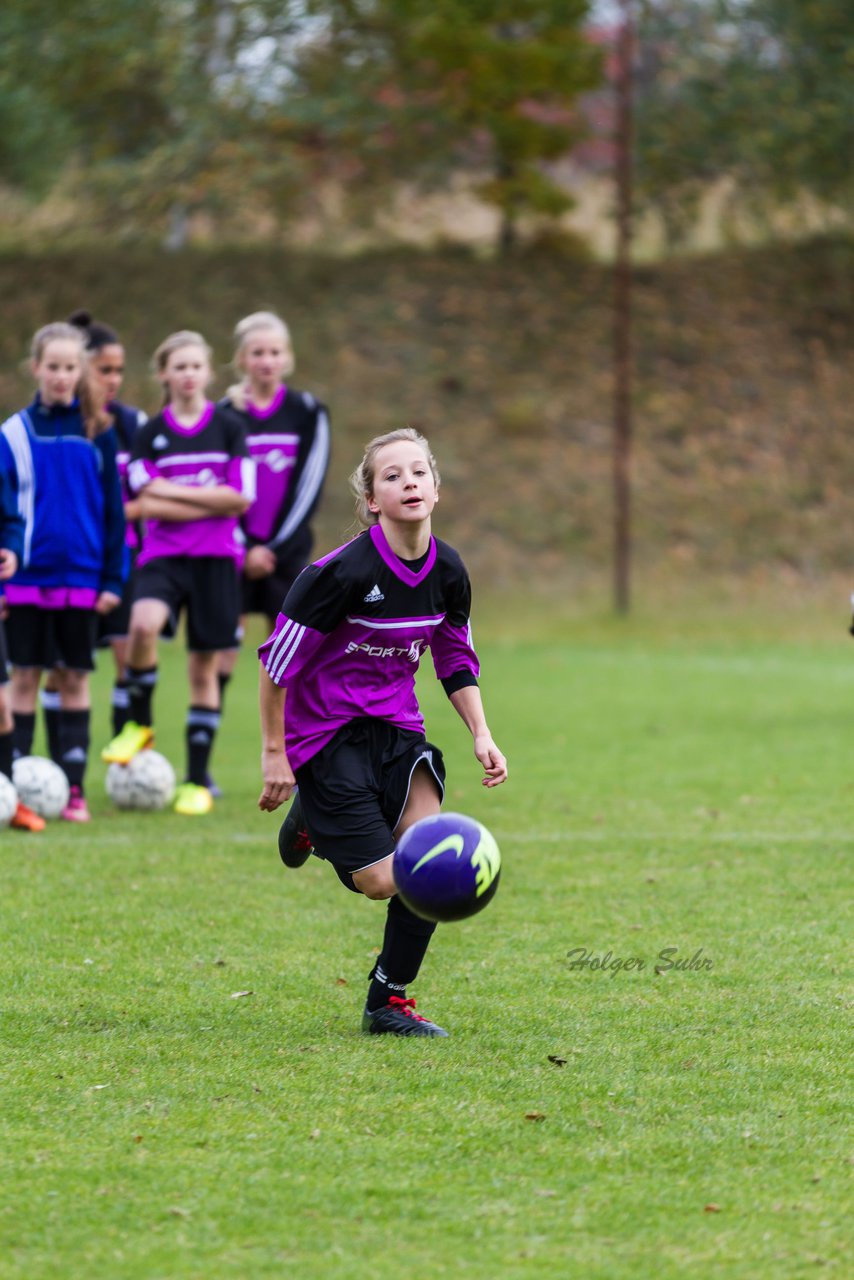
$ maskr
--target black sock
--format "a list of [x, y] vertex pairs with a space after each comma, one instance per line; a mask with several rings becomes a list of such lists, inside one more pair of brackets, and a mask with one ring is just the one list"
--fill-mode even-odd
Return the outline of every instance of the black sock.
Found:
[[129, 701], [129, 719], [140, 725], [149, 727], [153, 724], [152, 703], [158, 676], [158, 667], [134, 668], [128, 666], [126, 676]]
[[60, 763], [59, 715], [61, 706], [61, 699], [59, 691], [44, 689], [40, 691], [40, 700], [43, 711], [49, 757], [56, 763]]
[[13, 731], [11, 729], [6, 733], [0, 734], [0, 773], [12, 780], [13, 747]]
[[31, 755], [35, 730], [36, 714], [32, 713], [14, 712], [13, 744], [14, 758], [19, 758]]
[[186, 725], [187, 769], [188, 780], [196, 785], [205, 786], [207, 782], [209, 760], [220, 719], [220, 710], [196, 706], [191, 706], [188, 711]]
[[367, 1000], [367, 1009], [372, 1012], [388, 1004], [390, 996], [406, 998], [406, 986], [416, 978], [436, 925], [412, 914], [396, 894], [389, 900], [382, 951], [370, 976], [371, 980]]
[[90, 709], [80, 709], [70, 710], [62, 709], [59, 713], [59, 736], [61, 748], [59, 763], [63, 769], [71, 786], [75, 786], [83, 790], [83, 782], [87, 764], [90, 735]]
[[130, 699], [128, 681], [124, 679], [117, 679], [114, 684], [111, 695], [112, 735], [117, 736], [121, 731], [126, 723], [131, 719], [130, 710]]
[[231, 673], [218, 673], [218, 678], [220, 701], [220, 714], [224, 711], [225, 694], [229, 683], [232, 677]]

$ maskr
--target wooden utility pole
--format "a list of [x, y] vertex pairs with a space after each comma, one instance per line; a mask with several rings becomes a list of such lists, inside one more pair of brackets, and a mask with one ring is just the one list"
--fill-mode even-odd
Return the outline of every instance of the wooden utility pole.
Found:
[[614, 426], [613, 449], [614, 527], [614, 603], [617, 613], [625, 614], [629, 612], [631, 592], [631, 426], [632, 234], [632, 70], [634, 37], [632, 17], [632, 0], [620, 0], [620, 24], [617, 37], [616, 58], [615, 184], [616, 190], [616, 248], [614, 278]]

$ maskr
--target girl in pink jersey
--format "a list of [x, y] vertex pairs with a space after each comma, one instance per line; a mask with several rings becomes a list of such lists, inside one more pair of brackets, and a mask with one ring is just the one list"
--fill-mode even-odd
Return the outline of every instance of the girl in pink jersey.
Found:
[[238, 572], [245, 552], [237, 521], [254, 499], [254, 465], [249, 457], [243, 425], [235, 413], [208, 400], [205, 392], [212, 378], [209, 347], [200, 334], [182, 330], [166, 339], [155, 352], [155, 370], [167, 396], [165, 408], [136, 432], [128, 474], [129, 489], [140, 497], [145, 530], [136, 568], [130, 624], [127, 676], [131, 718], [102, 754], [105, 761], [125, 763], [153, 740], [153, 696], [157, 678], [157, 641], [164, 627], [186, 609], [190, 703], [186, 722], [187, 778], [176, 794], [175, 811], [192, 816], [210, 812], [213, 801], [206, 783], [209, 758], [221, 712], [217, 668], [218, 654], [233, 641], [239, 618]]
[[[257, 466], [256, 499], [240, 521], [247, 545], [241, 580], [241, 637], [251, 614], [263, 614], [272, 630], [284, 597], [310, 557], [313, 544], [312, 519], [318, 506], [329, 463], [330, 443], [329, 415], [325, 405], [288, 382], [296, 364], [290, 334], [285, 322], [273, 312], [259, 311], [245, 317], [235, 326], [235, 366], [243, 376], [241, 382], [231, 388], [222, 403], [238, 412], [245, 426], [250, 454]], [[236, 647], [221, 656], [218, 678], [223, 699], [240, 651]]]

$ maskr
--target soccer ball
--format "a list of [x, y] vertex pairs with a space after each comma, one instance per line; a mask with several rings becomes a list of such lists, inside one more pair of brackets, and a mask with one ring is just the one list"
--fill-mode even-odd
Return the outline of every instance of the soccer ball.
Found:
[[409, 828], [402, 837], [394, 854], [392, 867], [394, 880], [400, 897], [406, 906], [418, 916], [436, 922], [448, 922], [462, 920], [482, 910], [494, 896], [499, 883], [501, 859], [498, 847], [491, 833], [476, 820], [457, 813], [445, 813], [422, 819]]
[[167, 758], [154, 750], [147, 749], [138, 753], [127, 765], [111, 764], [107, 771], [105, 782], [107, 793], [110, 799], [118, 808], [128, 810], [159, 810], [164, 808], [174, 796], [176, 784], [175, 772]]
[[18, 795], [12, 782], [4, 775], [0, 773], [0, 828], [8, 826], [17, 809], [18, 801]]
[[13, 781], [21, 802], [45, 819], [56, 819], [61, 815], [69, 801], [69, 785], [66, 775], [58, 765], [46, 758], [34, 756], [19, 757], [13, 764]]

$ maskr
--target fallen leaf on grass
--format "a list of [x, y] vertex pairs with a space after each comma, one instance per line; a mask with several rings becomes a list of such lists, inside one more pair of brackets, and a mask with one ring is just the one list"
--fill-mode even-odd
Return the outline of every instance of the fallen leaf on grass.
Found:
[[343, 977], [337, 977], [336, 980], [336, 986], [344, 986], [348, 985], [347, 979]]
[[189, 1218], [190, 1214], [188, 1210], [178, 1206], [171, 1206], [168, 1211], [170, 1215], [181, 1218]]
[[722, 1210], [719, 1205], [715, 1203], [709, 1203], [704, 1206], [704, 1212], [709, 1213], [718, 1213]]
[[254, 994], [254, 990], [241, 990], [243, 991], [238, 991], [231, 994], [231, 999], [237, 999], [250, 996]]
[[567, 1062], [567, 1058], [557, 1055], [548, 1055], [548, 1060], [555, 1065], [561, 1067], [565, 1066]]
[[526, 1113], [524, 1118], [529, 1121], [539, 1122], [544, 1121], [546, 1117], [544, 1113], [537, 1111], [530, 1111]]

